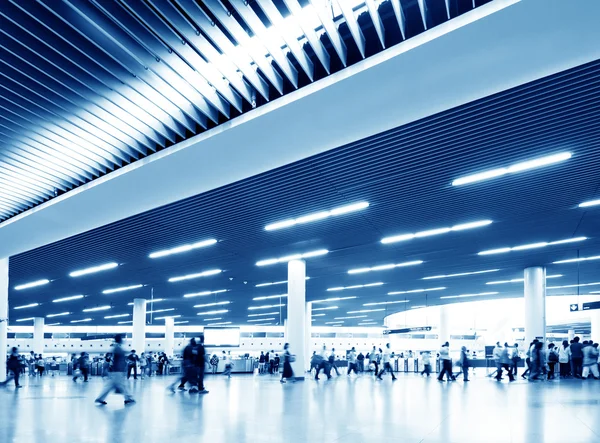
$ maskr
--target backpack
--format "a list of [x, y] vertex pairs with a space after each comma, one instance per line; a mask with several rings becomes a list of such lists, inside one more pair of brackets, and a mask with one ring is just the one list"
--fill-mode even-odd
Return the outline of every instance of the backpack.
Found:
[[559, 360], [558, 354], [553, 350], [552, 349], [549, 353], [548, 357], [548, 361], [551, 362], [558, 362]]

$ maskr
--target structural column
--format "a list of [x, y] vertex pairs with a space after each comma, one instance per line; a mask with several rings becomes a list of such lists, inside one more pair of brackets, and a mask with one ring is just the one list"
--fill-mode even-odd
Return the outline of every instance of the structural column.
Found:
[[169, 357], [173, 356], [174, 348], [174, 317], [166, 317], [165, 320], [165, 346], [164, 350], [165, 354]]
[[293, 260], [288, 263], [288, 288], [287, 309], [286, 340], [290, 346], [290, 351], [296, 358], [292, 365], [295, 376], [303, 379], [305, 371], [306, 321], [306, 263], [302, 260]]
[[2, 258], [0, 261], [0, 381], [4, 381], [6, 378], [6, 367], [7, 345], [8, 308], [9, 269], [9, 258]]
[[590, 319], [591, 325], [591, 338], [594, 343], [600, 343], [600, 310], [590, 310], [589, 313], [591, 317]]
[[543, 267], [531, 267], [525, 269], [524, 274], [525, 321], [525, 339], [527, 345], [536, 338], [541, 341], [545, 341], [546, 329], [546, 310], [545, 306], [546, 288], [546, 269]]
[[304, 361], [304, 369], [305, 371], [310, 368], [311, 352], [310, 353], [312, 338], [312, 302], [306, 302], [305, 313], [305, 338]]
[[574, 339], [575, 335], [575, 333], [574, 329], [569, 329], [568, 332], [568, 340], [569, 342]]
[[135, 350], [138, 355], [145, 351], [145, 337], [146, 315], [146, 300], [137, 298], [134, 299], [133, 316], [132, 350]]
[[440, 305], [439, 308], [438, 333], [438, 339], [442, 344], [450, 340], [449, 315], [449, 305]]
[[33, 346], [34, 354], [44, 354], [44, 326], [45, 322], [43, 317], [35, 317], [34, 320]]

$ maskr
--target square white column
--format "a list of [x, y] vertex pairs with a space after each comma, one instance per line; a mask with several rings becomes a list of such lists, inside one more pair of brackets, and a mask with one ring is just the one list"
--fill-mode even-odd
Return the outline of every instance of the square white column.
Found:
[[35, 317], [34, 320], [33, 346], [34, 354], [44, 354], [44, 331], [45, 319], [42, 317]]
[[305, 342], [304, 365], [304, 369], [305, 371], [310, 368], [310, 363], [311, 355], [310, 348], [311, 350], [312, 330], [312, 302], [306, 302], [305, 313]]
[[2, 258], [0, 261], [0, 381], [4, 381], [6, 378], [6, 372], [7, 344], [8, 308], [9, 271], [9, 258]]
[[305, 369], [305, 361], [306, 325], [305, 326], [306, 312], [305, 300], [306, 298], [306, 263], [302, 260], [293, 260], [288, 263], [288, 291], [287, 306], [286, 339], [290, 346], [290, 351], [296, 358], [292, 365], [295, 377], [304, 379]]
[[174, 351], [174, 317], [166, 317], [165, 320], [165, 345], [164, 352], [170, 359], [173, 355]]
[[135, 350], [138, 355], [145, 351], [145, 337], [146, 315], [146, 300], [137, 298], [134, 299], [133, 314], [133, 322], [132, 345], [132, 350]]
[[536, 338], [543, 342], [545, 341], [546, 331], [546, 311], [545, 307], [546, 287], [546, 269], [543, 267], [532, 267], [524, 269], [524, 287], [525, 309], [525, 334], [526, 346]]

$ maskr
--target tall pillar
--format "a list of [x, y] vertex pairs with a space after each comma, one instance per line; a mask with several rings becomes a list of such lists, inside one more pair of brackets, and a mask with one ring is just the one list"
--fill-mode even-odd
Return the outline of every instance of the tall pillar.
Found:
[[165, 346], [164, 351], [167, 356], [172, 358], [174, 351], [174, 317], [166, 317], [165, 320]]
[[137, 298], [134, 299], [133, 316], [132, 350], [135, 350], [138, 355], [145, 351], [145, 336], [146, 314], [146, 300]]
[[312, 302], [307, 302], [305, 309], [305, 340], [304, 363], [304, 370], [306, 371], [310, 366], [310, 362], [312, 353], [310, 352], [312, 339]]
[[44, 326], [45, 322], [43, 317], [35, 317], [34, 320], [33, 346], [34, 354], [44, 354]]
[[438, 339], [442, 344], [450, 340], [449, 315], [449, 305], [440, 305], [439, 308], [438, 333]]
[[546, 310], [545, 306], [546, 288], [546, 269], [543, 267], [532, 267], [524, 269], [524, 287], [525, 309], [525, 340], [527, 345], [536, 338], [543, 342], [545, 341], [546, 331]]
[[306, 300], [306, 263], [302, 260], [293, 260], [288, 263], [288, 291], [287, 306], [286, 341], [290, 346], [290, 351], [296, 358], [292, 365], [296, 377], [304, 380], [305, 366], [305, 347], [306, 327], [305, 323], [306, 313], [305, 298]]
[[568, 338], [569, 342], [574, 339], [575, 335], [575, 333], [574, 329], [569, 329], [568, 332]]
[[589, 312], [591, 317], [590, 319], [591, 323], [591, 338], [594, 343], [600, 343], [600, 310], [591, 310], [587, 312]]
[[2, 258], [0, 261], [0, 381], [6, 380], [6, 367], [7, 345], [8, 308], [9, 269], [9, 258]]

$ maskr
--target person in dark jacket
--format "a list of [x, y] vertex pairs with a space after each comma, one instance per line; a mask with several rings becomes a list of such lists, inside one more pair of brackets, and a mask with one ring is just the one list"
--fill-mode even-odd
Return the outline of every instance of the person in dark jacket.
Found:
[[281, 383], [285, 383], [289, 379], [293, 379], [295, 382], [293, 370], [291, 366], [291, 362], [295, 359], [289, 350], [289, 343], [285, 343], [284, 348], [284, 355], [283, 372], [280, 381]]
[[583, 362], [583, 346], [580, 342], [580, 337], [576, 336], [570, 346], [571, 356], [572, 375], [576, 378], [582, 378]]
[[0, 386], [4, 387], [14, 378], [15, 388], [19, 388], [23, 387], [19, 384], [19, 380], [21, 369], [21, 358], [16, 347], [13, 347], [9, 356], [7, 360], [7, 369], [11, 372], [7, 378], [4, 382], [0, 383]]
[[137, 365], [139, 361], [139, 357], [133, 349], [127, 357], [127, 379], [129, 379], [131, 375], [132, 370], [134, 375], [134, 380], [137, 380]]
[[205, 389], [204, 382], [204, 376], [206, 361], [206, 351], [204, 345], [204, 337], [205, 336], [201, 335], [197, 346], [196, 361], [196, 372], [198, 391], [201, 394], [207, 394], [209, 391]]
[[120, 334], [115, 335], [115, 343], [113, 344], [112, 357], [112, 367], [102, 392], [95, 401], [97, 403], [103, 405], [107, 404], [105, 400], [109, 393], [113, 390], [117, 393], [123, 394], [125, 398], [124, 404], [136, 403], [129, 391], [125, 383], [125, 374], [127, 367], [125, 352], [122, 348], [122, 338]]
[[[196, 384], [197, 378], [196, 374], [197, 368], [196, 369], [197, 352], [198, 352], [196, 340], [192, 338], [189, 343], [184, 349], [183, 354], [183, 360], [182, 365], [183, 375], [179, 381], [180, 381], [178, 388], [181, 391], [186, 391], [185, 387], [186, 383], [190, 383], [193, 388]], [[172, 392], [175, 392], [175, 385], [177, 384], [177, 380], [167, 388]], [[189, 392], [192, 392], [191, 388]]]

